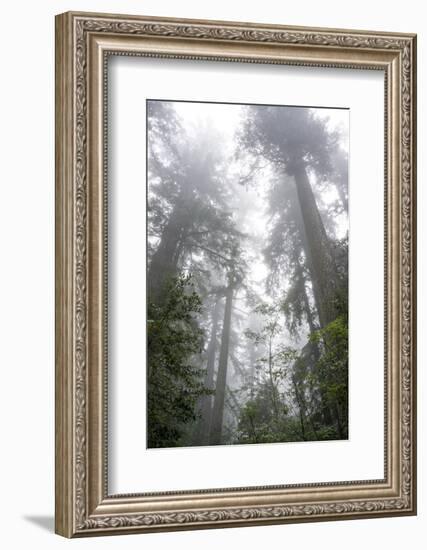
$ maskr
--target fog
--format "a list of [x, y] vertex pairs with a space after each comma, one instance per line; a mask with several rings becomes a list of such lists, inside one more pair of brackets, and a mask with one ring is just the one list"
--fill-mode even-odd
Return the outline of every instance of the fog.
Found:
[[280, 442], [347, 438], [348, 408], [347, 301], [348, 275], [348, 141], [349, 111], [341, 109], [243, 105], [187, 102], [147, 101], [148, 152], [148, 220], [148, 369], [148, 447], [161, 447]]

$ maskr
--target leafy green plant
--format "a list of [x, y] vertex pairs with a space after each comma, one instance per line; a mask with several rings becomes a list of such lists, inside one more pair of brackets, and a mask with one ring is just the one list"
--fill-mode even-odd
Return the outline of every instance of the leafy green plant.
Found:
[[322, 394], [325, 398], [335, 422], [338, 438], [346, 438], [348, 433], [348, 329], [347, 316], [343, 314], [327, 325], [324, 329], [316, 331], [311, 334], [311, 341], [318, 344], [321, 353], [314, 370], [310, 375]]
[[168, 280], [165, 295], [165, 299], [162, 305], [149, 304], [148, 311], [148, 406], [148, 447], [171, 447], [179, 445], [181, 437], [185, 434], [186, 425], [196, 420], [196, 404], [199, 397], [210, 392], [203, 387], [204, 370], [196, 364], [195, 355], [201, 352], [203, 341], [203, 333], [198, 326], [197, 317], [201, 310], [201, 299], [194, 289], [190, 277], [182, 276]]

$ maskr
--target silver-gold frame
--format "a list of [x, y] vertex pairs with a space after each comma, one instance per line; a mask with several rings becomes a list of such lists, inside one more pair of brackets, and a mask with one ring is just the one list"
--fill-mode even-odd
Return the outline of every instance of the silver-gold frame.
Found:
[[[56, 532], [67, 537], [172, 530], [240, 526], [294, 522], [405, 515], [416, 514], [416, 320], [416, 172], [416, 35], [410, 34], [288, 27], [229, 22], [186, 20], [69, 12], [56, 17], [56, 511]], [[106, 299], [106, 134], [107, 60], [109, 55], [127, 55], [220, 61], [381, 70], [385, 76], [385, 245], [386, 319], [385, 404], [385, 479], [343, 482], [109, 496], [107, 484]]]

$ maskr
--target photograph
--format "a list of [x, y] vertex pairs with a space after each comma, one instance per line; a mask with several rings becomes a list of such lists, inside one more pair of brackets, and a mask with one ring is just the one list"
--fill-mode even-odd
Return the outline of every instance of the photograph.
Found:
[[349, 439], [348, 328], [348, 296], [349, 206], [348, 179], [350, 110], [331, 106], [268, 105], [183, 101], [146, 99], [147, 157], [147, 294], [146, 320], [147, 342], [147, 449], [159, 448], [345, 440]]

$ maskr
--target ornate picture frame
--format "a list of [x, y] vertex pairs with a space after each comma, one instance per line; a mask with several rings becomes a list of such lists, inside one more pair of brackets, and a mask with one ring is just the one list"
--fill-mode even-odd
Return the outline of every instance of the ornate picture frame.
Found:
[[[228, 22], [187, 20], [70, 12], [56, 16], [56, 510], [56, 533], [69, 537], [257, 525], [296, 522], [408, 515], [416, 514], [416, 102], [416, 36], [411, 34], [324, 29]], [[384, 478], [361, 481], [310, 483], [288, 485], [116, 495], [108, 493], [108, 440], [106, 275], [107, 255], [106, 239], [107, 117], [107, 60], [111, 55], [237, 62], [371, 70], [384, 72], [385, 257], [385, 384]]]

